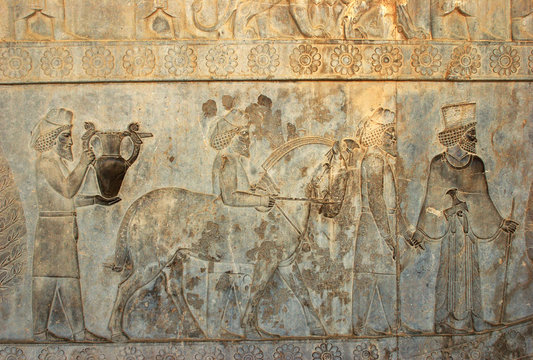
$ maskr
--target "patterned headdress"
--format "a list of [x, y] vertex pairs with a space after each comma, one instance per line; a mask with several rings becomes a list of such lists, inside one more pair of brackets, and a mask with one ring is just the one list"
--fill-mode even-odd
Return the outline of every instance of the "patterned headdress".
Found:
[[441, 108], [443, 116], [445, 128], [438, 134], [439, 142], [446, 147], [452, 147], [457, 144], [462, 140], [465, 133], [471, 128], [476, 126], [475, 116], [476, 104], [474, 103], [461, 103], [459, 104], [448, 105]]
[[72, 129], [72, 123], [73, 115], [72, 111], [62, 108], [58, 109], [52, 109], [47, 114], [34, 128], [31, 133], [31, 140], [30, 144], [32, 148], [41, 153], [50, 150], [54, 145], [56, 139], [60, 133]]
[[239, 131], [243, 127], [248, 125], [249, 122], [248, 115], [239, 110], [234, 109], [228, 114], [225, 117], [216, 119], [209, 132], [209, 141], [211, 146], [216, 150], [221, 150], [226, 148], [231, 142], [233, 138]]
[[373, 113], [371, 117], [366, 120], [358, 130], [356, 134], [356, 138], [359, 139], [359, 144], [365, 147], [378, 146], [383, 145], [383, 134], [389, 129], [394, 127], [395, 117], [395, 113], [388, 109], [384, 109], [380, 107]]

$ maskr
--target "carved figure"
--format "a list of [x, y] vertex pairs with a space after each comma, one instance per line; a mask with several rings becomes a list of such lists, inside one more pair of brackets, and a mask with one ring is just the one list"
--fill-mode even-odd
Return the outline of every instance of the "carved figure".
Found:
[[379, 108], [359, 129], [356, 140], [365, 151], [361, 161], [360, 182], [361, 209], [355, 246], [352, 314], [353, 334], [360, 335], [392, 334], [398, 327], [397, 286], [399, 267], [399, 252], [398, 234], [409, 240], [407, 225], [400, 211], [396, 197], [397, 187], [394, 172], [394, 160], [397, 155], [395, 128], [395, 113], [387, 109]]
[[511, 3], [512, 29], [512, 40], [533, 40], [533, 2], [529, 0], [512, 0]]
[[525, 237], [527, 254], [531, 262], [533, 262], [533, 182], [530, 187], [528, 202], [527, 206], [526, 217]]
[[431, 24], [432, 38], [437, 39], [485, 40], [506, 40], [510, 38], [509, 27], [509, 9], [510, 3], [497, 0], [436, 0], [431, 2]]
[[[476, 154], [475, 103], [462, 103], [442, 107], [445, 129], [439, 133], [439, 141], [446, 147], [446, 151], [434, 157], [431, 162], [425, 198], [420, 213], [416, 231], [411, 240], [412, 245], [423, 247], [424, 242], [441, 241], [439, 265], [435, 290], [435, 333], [461, 333], [486, 330], [492, 325], [484, 319], [481, 294], [478, 243], [484, 241], [507, 242], [518, 226], [515, 221], [502, 218], [495, 206], [489, 194], [483, 161]], [[505, 294], [505, 283], [502, 290]]]
[[344, 35], [346, 39], [398, 39], [398, 37], [407, 39], [416, 38], [424, 39], [430, 37], [422, 29], [415, 26], [407, 10], [407, 0], [372, 0], [368, 1], [358, 0], [351, 0], [345, 11], [344, 24]]
[[[94, 205], [111, 205], [119, 201], [119, 198], [105, 199], [100, 196], [76, 196], [85, 178], [88, 168], [95, 161], [95, 155], [89, 148], [84, 151], [74, 171], [69, 171], [64, 161], [73, 161], [71, 132], [73, 115], [71, 111], [62, 108], [51, 110], [32, 130], [31, 146], [38, 154], [36, 165], [36, 191], [39, 207], [39, 214], [35, 234], [33, 262], [33, 332], [35, 340], [44, 341], [52, 339], [56, 336], [76, 340], [93, 340], [98, 339], [85, 328], [80, 287], [80, 276], [77, 247], [78, 235], [75, 207]], [[53, 303], [60, 307], [68, 325], [68, 332], [62, 334], [54, 333], [49, 326], [53, 323], [52, 314]]]
[[[284, 0], [230, 0], [225, 12], [211, 25], [206, 25], [200, 20], [200, 16], [203, 6], [203, 0], [199, 0], [193, 3], [193, 21], [196, 27], [201, 30], [207, 32], [217, 31], [231, 19], [233, 19], [233, 35], [234, 39], [245, 38], [265, 37], [264, 26], [259, 26], [257, 31], [249, 26], [250, 21], [259, 15], [266, 12]], [[308, 10], [310, 0], [289, 0], [288, 9], [290, 14], [294, 20], [301, 34], [307, 37], [322, 37], [326, 36], [326, 32], [323, 26], [314, 26], [311, 22]]]
[[[254, 264], [249, 300], [240, 323], [247, 338], [255, 338], [268, 334], [258, 326], [257, 309], [263, 293], [277, 270], [301, 303], [310, 333], [314, 335], [325, 335], [325, 330], [311, 302], [308, 291], [304, 285], [298, 268], [294, 261], [306, 232], [297, 226], [303, 221], [293, 221], [277, 202], [290, 199], [277, 197], [274, 193], [275, 188], [267, 172], [258, 186], [251, 187], [243, 164], [249, 155], [250, 140], [248, 118], [240, 110], [231, 109], [226, 116], [217, 119], [210, 131], [209, 144], [219, 152], [214, 160], [213, 175], [214, 195], [197, 193], [179, 188], [165, 188], [153, 191], [136, 200], [127, 211], [120, 226], [113, 269], [122, 273], [123, 280], [119, 286], [109, 325], [113, 340], [118, 341], [125, 338], [122, 325], [123, 313], [128, 301], [137, 290], [161, 273], [165, 275], [165, 289], [183, 318], [197, 328], [189, 332], [197, 336], [207, 335], [193, 315], [183, 292], [183, 268], [189, 256], [208, 261]], [[298, 138], [295, 143], [286, 143], [265, 162], [264, 171], [297, 146], [315, 144], [332, 146], [333, 141], [318, 137]], [[291, 199], [307, 201], [311, 199]]]

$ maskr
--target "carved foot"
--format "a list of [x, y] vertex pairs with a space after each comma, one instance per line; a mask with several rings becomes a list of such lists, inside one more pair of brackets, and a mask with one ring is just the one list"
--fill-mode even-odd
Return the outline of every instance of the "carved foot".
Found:
[[124, 333], [120, 332], [116, 333], [112, 333], [110, 340], [114, 343], [119, 343], [128, 342], [129, 340], [129, 339]]
[[325, 330], [322, 326], [318, 326], [314, 327], [310, 327], [310, 335], [313, 336], [326, 336], [327, 334]]

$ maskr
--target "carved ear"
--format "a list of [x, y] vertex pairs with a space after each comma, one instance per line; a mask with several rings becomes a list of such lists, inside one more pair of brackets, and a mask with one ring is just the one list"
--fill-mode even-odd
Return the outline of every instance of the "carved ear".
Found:
[[344, 138], [342, 141], [349, 150], [353, 150], [359, 148], [359, 145], [354, 139], [350, 138]]

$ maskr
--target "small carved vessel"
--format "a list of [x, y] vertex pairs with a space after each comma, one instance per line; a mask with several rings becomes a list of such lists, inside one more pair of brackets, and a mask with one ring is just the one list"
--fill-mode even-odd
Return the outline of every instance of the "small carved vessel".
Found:
[[[102, 153], [95, 161], [94, 166], [96, 173], [98, 185], [102, 196], [106, 198], [113, 198], [117, 196], [119, 192], [124, 178], [128, 169], [136, 160], [139, 154], [142, 143], [141, 138], [153, 137], [153, 133], [146, 133], [138, 132], [140, 126], [135, 123], [130, 124], [127, 131], [119, 132], [120, 131], [105, 132], [97, 131], [93, 123], [86, 121], [85, 126], [86, 131], [82, 138], [84, 151], [89, 149], [90, 143], [94, 136], [98, 137], [101, 143]], [[133, 145], [133, 149], [132, 153], [128, 159], [124, 159], [120, 153], [120, 149], [123, 139], [127, 137], [131, 138]]]

